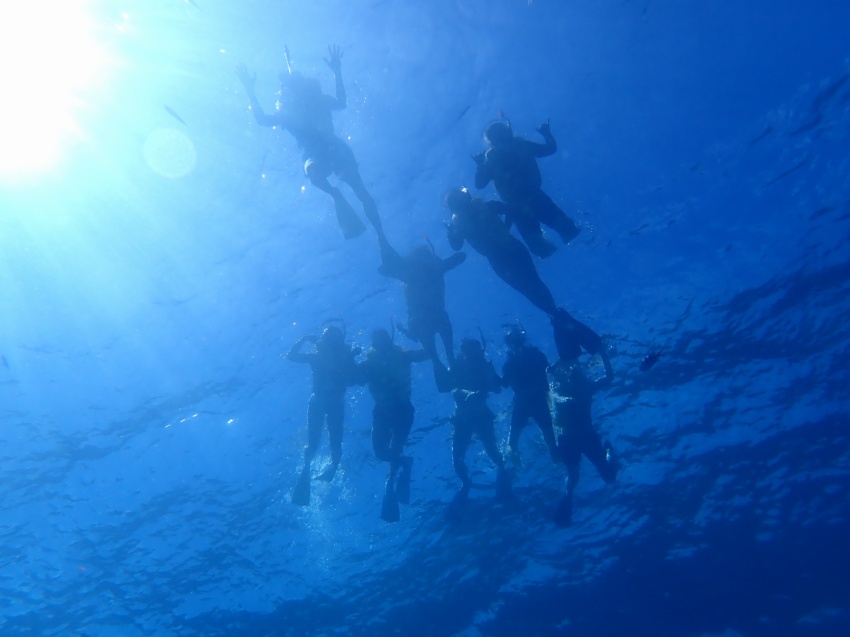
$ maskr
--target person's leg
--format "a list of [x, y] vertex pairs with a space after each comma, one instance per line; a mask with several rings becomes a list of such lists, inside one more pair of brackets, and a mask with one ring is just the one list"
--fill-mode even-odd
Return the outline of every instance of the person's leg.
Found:
[[390, 450], [395, 459], [391, 467], [392, 476], [397, 468], [401, 468], [396, 486], [396, 494], [400, 503], [408, 505], [410, 496], [410, 481], [413, 461], [413, 457], [405, 457], [403, 453], [406, 442], [412, 427], [414, 416], [414, 409], [412, 403], [408, 402], [398, 407], [396, 420], [393, 427], [393, 435]]
[[377, 459], [383, 462], [392, 462], [394, 457], [390, 447], [393, 434], [386, 409], [382, 406], [376, 406], [373, 410], [372, 443], [374, 452]]
[[528, 418], [528, 411], [526, 402], [515, 397], [513, 402], [510, 426], [508, 448], [508, 453], [509, 459], [517, 465], [521, 464], [519, 449], [519, 441], [522, 430], [527, 422]]
[[327, 179], [331, 171], [327, 162], [308, 158], [304, 168], [306, 174], [311, 183], [321, 190], [331, 195], [334, 201], [337, 219], [345, 238], [349, 239], [357, 236], [365, 232], [365, 227], [339, 189], [331, 184]]
[[444, 311], [440, 322], [439, 333], [441, 339], [444, 347], [449, 365], [453, 365], [455, 360], [453, 348], [453, 328], [447, 313]]
[[515, 224], [519, 232], [528, 248], [532, 253], [541, 258], [546, 258], [552, 255], [556, 251], [557, 247], [547, 240], [543, 234], [542, 229], [537, 219], [523, 217], [515, 220]]
[[349, 186], [363, 205], [364, 213], [380, 238], [384, 236], [381, 219], [380, 219], [375, 201], [363, 183], [356, 160], [349, 146], [341, 140], [337, 139], [333, 149], [333, 168], [338, 177]]
[[329, 481], [333, 479], [341, 459], [344, 415], [344, 398], [334, 399], [327, 409], [327, 425], [328, 429], [331, 455], [331, 466], [318, 477], [322, 480]]
[[497, 467], [496, 494], [498, 499], [503, 501], [509, 499], [511, 495], [511, 491], [510, 480], [496, 439], [494, 425], [494, 418], [490, 417], [485, 420], [483, 417], [476, 430], [488, 455]]
[[463, 420], [453, 419], [452, 446], [452, 454], [453, 466], [457, 475], [461, 481], [461, 490], [468, 491], [471, 485], [470, 480], [465, 462], [465, 454], [471, 438], [472, 432], [472, 428], [469, 423]]
[[546, 396], [541, 396], [535, 400], [532, 416], [540, 429], [549, 451], [550, 456], [555, 463], [560, 461], [555, 438], [551, 412], [549, 408], [548, 399]]
[[305, 469], [309, 469], [312, 460], [320, 444], [322, 427], [325, 413], [321, 400], [314, 395], [312, 395], [308, 403], [307, 418], [308, 441], [304, 454], [304, 461]]
[[498, 276], [503, 279], [506, 283], [525, 296], [530, 302], [550, 316], [556, 312], [557, 307], [550, 291], [540, 278], [531, 256], [518, 240], [504, 248], [503, 252], [497, 257], [490, 259], [491, 266]]
[[537, 219], [541, 222], [555, 230], [559, 235], [564, 243], [567, 243], [573, 239], [579, 234], [580, 230], [576, 223], [564, 213], [550, 197], [540, 190], [534, 197], [534, 202], [533, 204]]
[[613, 451], [609, 443], [603, 445], [597, 433], [591, 429], [589, 427], [585, 434], [585, 438], [583, 448], [584, 453], [596, 468], [601, 478], [608, 484], [615, 482], [618, 467], [613, 456]]

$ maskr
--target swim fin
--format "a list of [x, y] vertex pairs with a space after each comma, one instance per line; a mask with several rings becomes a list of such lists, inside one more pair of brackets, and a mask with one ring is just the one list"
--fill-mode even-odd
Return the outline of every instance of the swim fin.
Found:
[[395, 494], [398, 502], [405, 505], [409, 505], [410, 495], [410, 487], [411, 471], [413, 462], [413, 458], [405, 457], [402, 462], [403, 463], [397, 482], [396, 481]]
[[310, 468], [305, 466], [293, 491], [292, 498], [292, 503], [298, 506], [308, 506], [310, 502]]
[[399, 503], [393, 488], [393, 482], [391, 478], [388, 480], [382, 504], [381, 517], [386, 522], [391, 523], [398, 522], [400, 518]]
[[326, 482], [331, 482], [334, 477], [338, 467], [338, 465], [332, 463], [327, 469], [317, 476], [318, 480]]
[[352, 239], [362, 234], [367, 229], [351, 206], [343, 196], [334, 198], [337, 219], [345, 239]]
[[570, 526], [572, 521], [572, 498], [568, 495], [564, 495], [559, 503], [554, 515], [553, 520], [557, 526], [564, 527]]

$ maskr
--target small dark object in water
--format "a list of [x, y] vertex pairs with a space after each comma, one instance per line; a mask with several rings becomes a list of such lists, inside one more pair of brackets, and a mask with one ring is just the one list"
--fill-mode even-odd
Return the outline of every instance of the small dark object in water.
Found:
[[654, 366], [659, 359], [662, 352], [663, 352], [663, 348], [656, 351], [650, 353], [645, 356], [641, 361], [639, 366], [641, 371], [647, 371]]

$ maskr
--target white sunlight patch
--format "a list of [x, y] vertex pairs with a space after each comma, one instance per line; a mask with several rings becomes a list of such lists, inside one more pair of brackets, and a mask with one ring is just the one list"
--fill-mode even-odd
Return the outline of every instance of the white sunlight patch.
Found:
[[94, 30], [88, 11], [88, 0], [42, 0], [37, 2], [9, 0], [0, 4], [0, 80], [4, 89], [0, 101], [0, 178], [28, 174], [50, 168], [59, 157], [64, 144], [78, 135], [74, 121], [74, 111], [79, 105], [79, 91], [92, 82], [104, 60], [103, 56], [94, 38]]

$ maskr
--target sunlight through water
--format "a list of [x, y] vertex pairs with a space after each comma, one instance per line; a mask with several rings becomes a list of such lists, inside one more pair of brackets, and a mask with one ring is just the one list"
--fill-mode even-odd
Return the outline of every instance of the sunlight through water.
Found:
[[0, 58], [4, 63], [5, 96], [0, 103], [0, 178], [7, 179], [49, 169], [59, 159], [65, 146], [82, 135], [74, 121], [74, 112], [81, 104], [80, 91], [92, 83], [104, 58], [96, 42], [86, 0], [48, 0], [44, 2], [7, 2], [0, 7]]

